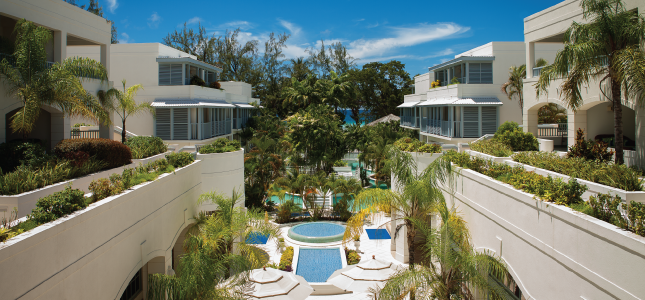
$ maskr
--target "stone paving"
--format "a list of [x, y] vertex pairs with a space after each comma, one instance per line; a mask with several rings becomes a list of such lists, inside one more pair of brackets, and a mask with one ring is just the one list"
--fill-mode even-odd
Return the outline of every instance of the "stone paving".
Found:
[[[374, 255], [379, 259], [406, 266], [408, 264], [403, 264], [395, 260], [391, 251], [391, 239], [379, 240], [370, 240], [366, 232], [364, 230], [361, 239], [361, 243], [359, 249], [362, 261], [370, 259]], [[352, 293], [354, 294], [334, 295], [321, 295], [311, 296], [306, 299], [310, 300], [322, 300], [371, 299], [367, 293]], [[276, 240], [272, 237], [265, 245], [261, 245], [261, 248], [265, 250], [270, 256], [270, 261], [278, 264], [280, 259], [281, 254], [278, 250]], [[378, 215], [372, 219], [371, 222], [366, 222], [364, 229], [386, 228], [382, 225], [388, 223], [390, 218], [383, 215]], [[287, 231], [297, 223], [290, 223], [282, 226], [282, 235], [285, 239], [287, 246], [294, 246], [295, 249], [301, 246], [311, 247], [313, 244], [296, 243], [287, 237]], [[327, 247], [343, 247], [339, 241], [338, 243], [326, 244]], [[355, 249], [353, 242], [347, 248]]]

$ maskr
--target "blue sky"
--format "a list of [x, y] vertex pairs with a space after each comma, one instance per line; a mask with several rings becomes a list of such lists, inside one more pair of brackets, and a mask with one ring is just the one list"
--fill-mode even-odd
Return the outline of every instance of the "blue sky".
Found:
[[[286, 51], [287, 58], [306, 56], [304, 51], [307, 47], [316, 46], [322, 38], [328, 43], [339, 41], [343, 42], [360, 65], [374, 61], [386, 62], [394, 59], [402, 61], [411, 75], [428, 72], [426, 68], [452, 58], [457, 54], [491, 41], [523, 41], [523, 18], [556, 4], [562, 0], [516, 1], [507, 0], [489, 1], [351, 1], [347, 0], [333, 1], [155, 1], [98, 0], [104, 9], [106, 18], [114, 20], [118, 30], [120, 43], [162, 42], [163, 37], [187, 23], [196, 28], [199, 21], [210, 33], [219, 34], [240, 27], [245, 39], [258, 39], [262, 43], [270, 32], [291, 34]], [[86, 4], [81, 0], [78, 4]]]

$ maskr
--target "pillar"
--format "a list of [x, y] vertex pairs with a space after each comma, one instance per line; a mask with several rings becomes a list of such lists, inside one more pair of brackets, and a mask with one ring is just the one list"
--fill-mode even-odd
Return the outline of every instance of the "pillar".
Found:
[[537, 137], [538, 132], [538, 109], [533, 109], [535, 110], [526, 110], [523, 115], [523, 119], [522, 121], [523, 127], [523, 131], [532, 133], [533, 135]]
[[101, 45], [100, 46], [100, 62], [105, 68], [109, 79], [110, 69], [110, 44], [103, 44]]
[[635, 145], [636, 150], [635, 165], [642, 170], [645, 169], [645, 107], [637, 105], [634, 106], [635, 114]]
[[[583, 129], [585, 131], [585, 135], [587, 134], [587, 110], [578, 110], [575, 114], [571, 111], [568, 112], [568, 126], [567, 131], [568, 139], [568, 145], [575, 145], [575, 137], [576, 133], [579, 128]], [[585, 139], [590, 138], [587, 136], [585, 136]]]
[[60, 63], [67, 58], [67, 52], [66, 54], [67, 46], [67, 32], [63, 31], [54, 31], [54, 61]]
[[527, 42], [529, 43], [525, 43], [527, 49], [526, 50], [526, 72], [527, 78], [532, 78], [533, 76], [533, 70], [535, 63], [535, 43], [533, 42]]

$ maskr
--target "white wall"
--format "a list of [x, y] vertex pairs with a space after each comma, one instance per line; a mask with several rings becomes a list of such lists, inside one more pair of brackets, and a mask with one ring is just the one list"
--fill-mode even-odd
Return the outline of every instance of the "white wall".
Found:
[[[241, 196], [240, 206], [244, 206], [244, 149], [235, 152], [206, 154], [197, 154], [197, 159], [203, 161], [202, 172], [202, 183], [201, 188], [203, 192], [222, 191], [226, 191], [225, 196], [231, 196], [234, 188]], [[217, 206], [213, 204], [207, 204], [199, 207], [200, 210], [209, 211], [217, 210]]]
[[[587, 123], [586, 138], [593, 139], [596, 135], [603, 134], [614, 134], [614, 111], [606, 109], [611, 106], [611, 102], [605, 104], [599, 104], [587, 110]], [[623, 119], [623, 135], [633, 140], [635, 136], [635, 111], [623, 105], [622, 115]]]
[[415, 77], [415, 94], [424, 94], [430, 89], [430, 85], [433, 80], [434, 76], [434, 73], [431, 74], [429, 71], [428, 73], [422, 74]]
[[246, 97], [252, 97], [252, 87], [250, 84], [243, 82], [227, 81], [223, 81], [219, 83], [221, 84], [222, 89], [226, 90], [227, 93], [230, 93], [236, 95], [240, 95]]
[[467, 51], [459, 54], [455, 55], [455, 58], [463, 56], [493, 56], [493, 43], [492, 42], [486, 44]]

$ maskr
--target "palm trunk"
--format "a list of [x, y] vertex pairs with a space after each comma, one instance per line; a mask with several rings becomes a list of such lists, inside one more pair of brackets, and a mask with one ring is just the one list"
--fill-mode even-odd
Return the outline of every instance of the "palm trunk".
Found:
[[621, 94], [620, 85], [617, 81], [612, 81], [612, 95], [614, 115], [614, 123], [615, 145], [615, 164], [623, 164], [624, 151], [623, 150], [623, 130], [622, 113]]
[[122, 143], [125, 143], [126, 141], [126, 128], [125, 126], [126, 122], [124, 118], [122, 121], [122, 133], [121, 135], [122, 139]]
[[414, 259], [415, 255], [414, 242], [415, 236], [415, 232], [413, 229], [413, 225], [409, 220], [405, 220], [407, 240], [409, 257], [409, 266], [412, 267], [415, 263]]

